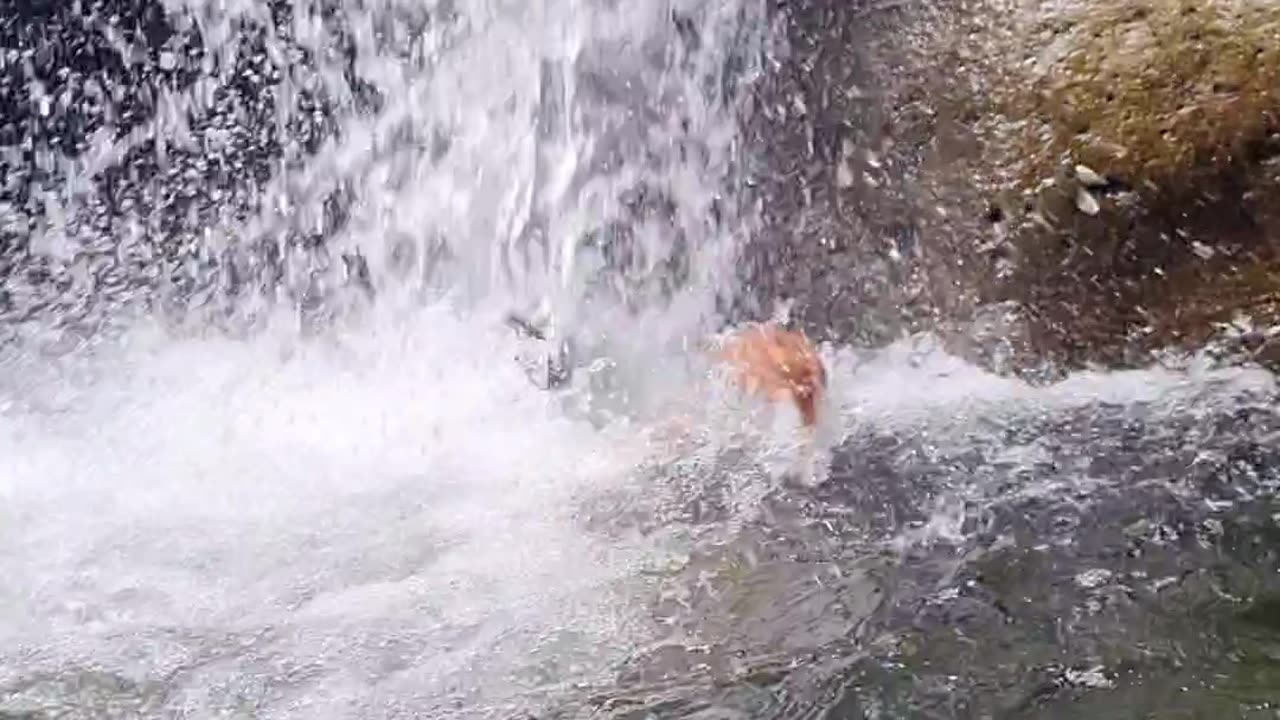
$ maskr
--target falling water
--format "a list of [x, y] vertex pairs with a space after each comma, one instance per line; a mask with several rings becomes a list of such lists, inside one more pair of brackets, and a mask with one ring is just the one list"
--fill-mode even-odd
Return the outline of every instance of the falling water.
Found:
[[645, 567], [666, 561], [654, 541], [608, 542], [589, 536], [575, 517], [586, 496], [628, 484], [649, 450], [625, 427], [596, 430], [530, 382], [515, 357], [529, 353], [500, 319], [545, 304], [560, 324], [597, 337], [614, 354], [657, 359], [711, 320], [735, 243], [747, 223], [731, 200], [738, 173], [734, 87], [748, 79], [765, 34], [755, 3], [443, 2], [173, 2], [162, 7], [84, 3], [20, 21], [3, 58], [8, 75], [3, 309], [5, 345], [2, 405], [0, 678], [6, 711], [78, 717], [345, 717], [506, 716], [574, 687], [600, 683], [650, 632], [635, 596]]

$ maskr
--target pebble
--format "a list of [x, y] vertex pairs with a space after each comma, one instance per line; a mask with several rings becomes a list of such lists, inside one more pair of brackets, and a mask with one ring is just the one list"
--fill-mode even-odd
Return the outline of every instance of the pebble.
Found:
[[1078, 209], [1085, 214], [1092, 216], [1098, 215], [1100, 209], [1100, 205], [1094, 196], [1083, 187], [1077, 189], [1075, 201]]
[[1074, 167], [1076, 177], [1082, 185], [1091, 188], [1099, 188], [1107, 186], [1109, 184], [1107, 179], [1089, 167], [1081, 164]]
[[1075, 581], [1081, 588], [1090, 589], [1098, 587], [1104, 584], [1110, 580], [1112, 576], [1112, 572], [1105, 569], [1098, 568], [1081, 572], [1075, 576]]
[[1100, 689], [1108, 689], [1114, 687], [1114, 683], [1104, 674], [1102, 665], [1083, 671], [1069, 669], [1064, 674], [1064, 679], [1070, 684], [1082, 687]]

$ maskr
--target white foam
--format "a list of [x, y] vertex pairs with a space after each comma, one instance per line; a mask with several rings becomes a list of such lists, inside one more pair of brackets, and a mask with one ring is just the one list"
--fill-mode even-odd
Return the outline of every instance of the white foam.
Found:
[[[486, 701], [501, 700], [504, 674], [542, 661], [541, 646], [557, 634], [575, 637], [556, 651], [566, 657], [590, 651], [593, 672], [603, 672], [628, 649], [627, 618], [638, 612], [613, 592], [642, 558], [641, 548], [602, 545], [572, 519], [582, 497], [626, 481], [646, 448], [624, 434], [601, 432], [562, 416], [549, 395], [533, 388], [508, 358], [514, 346], [499, 325], [490, 333], [436, 311], [409, 327], [384, 327], [346, 339], [344, 351], [322, 345], [298, 348], [285, 360], [270, 343], [243, 344], [230, 341], [136, 342], [110, 362], [119, 379], [78, 389], [73, 411], [52, 419], [13, 414], [0, 420], [0, 496], [5, 497], [0, 646], [40, 648], [52, 667], [85, 656], [98, 661], [124, 653], [140, 655], [128, 668], [146, 678], [173, 670], [144, 650], [163, 631], [228, 634], [281, 633], [271, 647], [297, 663], [319, 663], [316, 677], [285, 698], [308, 695], [324, 685], [335, 698], [298, 715], [273, 702], [268, 716], [329, 717], [353, 697], [368, 698], [405, 671], [416, 675], [412, 693], [442, 702], [462, 677], [487, 690]], [[380, 633], [403, 636], [416, 655], [394, 674], [375, 669], [390, 661], [365, 640]], [[445, 638], [460, 633], [480, 638], [444, 653]], [[11, 666], [17, 656], [4, 652], [5, 673], [33, 670]], [[343, 693], [335, 691], [347, 676], [362, 678]], [[254, 673], [254, 658], [247, 652], [241, 671]], [[218, 679], [193, 678], [194, 688]]]
[[1229, 399], [1247, 393], [1266, 393], [1276, 389], [1275, 375], [1259, 368], [1215, 367], [1202, 360], [1177, 369], [1156, 364], [1146, 368], [1118, 371], [1095, 370], [1077, 371], [1060, 381], [1036, 386], [1015, 378], [993, 374], [944, 351], [928, 336], [903, 340], [874, 352], [859, 352], [849, 348], [826, 348], [824, 356], [832, 369], [831, 403], [839, 408], [846, 433], [862, 422], [894, 424], [947, 424], [962, 426], [975, 417], [1048, 412], [1101, 404], [1185, 403], [1204, 395]]
[[[662, 395], [681, 375], [669, 349], [703, 324], [732, 261], [736, 222], [712, 223], [710, 209], [735, 161], [737, 120], [720, 95], [729, 52], [756, 61], [748, 46], [764, 35], [763, 3], [623, 3], [379, 0], [357, 3], [292, 2], [287, 32], [316, 65], [286, 71], [273, 119], [282, 128], [301, 120], [290, 93], [321, 88], [337, 105], [330, 119], [340, 128], [313, 156], [289, 155], [273, 167], [249, 213], [214, 212], [198, 243], [202, 261], [231, 248], [275, 244], [283, 258], [286, 291], [301, 294], [332, 285], [342, 251], [358, 251], [368, 262], [379, 301], [353, 327], [332, 337], [300, 342], [290, 331], [268, 331], [242, 342], [131, 329], [116, 346], [101, 338], [56, 365], [20, 352], [0, 359], [0, 683], [25, 688], [0, 704], [90, 708], [74, 688], [44, 691], [41, 678], [72, 679], [89, 670], [163, 687], [165, 711], [203, 718], [246, 708], [252, 716], [314, 718], [500, 714], [532, 688], [605, 679], [648, 630], [641, 568], [655, 557], [643, 538], [602, 540], [574, 517], [583, 498], [637, 481], [634, 470], [653, 449], [624, 424], [597, 429], [563, 410], [560, 397], [534, 389], [513, 360], [519, 349], [496, 317], [515, 303], [562, 291], [557, 310], [594, 330], [616, 332], [610, 346], [631, 359], [627, 381], [638, 398]], [[233, 79], [237, 55], [259, 51], [240, 28], [244, 19], [270, 24], [262, 3], [166, 0], [170, 11], [188, 11], [209, 52], [196, 83], [164, 95], [165, 111], [129, 137], [95, 134], [83, 159], [63, 167], [68, 227], [87, 228], [106, 207], [89, 178], [153, 138], [158, 149], [188, 143], [201, 120], [233, 123], [246, 114], [212, 89]], [[566, 256], [583, 235], [627, 214], [619, 195], [642, 186], [673, 198], [677, 216], [636, 230], [637, 245], [661, 258], [682, 232], [691, 250], [692, 290], [624, 322], [613, 306], [583, 307]], [[90, 278], [118, 256], [148, 260], [171, 238], [152, 236], [139, 218], [111, 217], [112, 233], [59, 237], [56, 257], [84, 255], [53, 270]], [[255, 317], [269, 311], [203, 275], [191, 306]], [[325, 225], [328, 198], [339, 188], [347, 199], [348, 222], [325, 238], [327, 253], [302, 254], [288, 243]], [[503, 257], [540, 221], [552, 251], [529, 267], [503, 267]], [[360, 107], [339, 47], [350, 41], [359, 78], [382, 93], [377, 112]], [[693, 16], [701, 41], [686, 55], [674, 37], [673, 10]], [[21, 331], [66, 349], [54, 310]], [[454, 263], [429, 277], [428, 251], [444, 240]], [[262, 51], [278, 59], [297, 54], [269, 30]], [[69, 306], [90, 305], [88, 292], [106, 292], [84, 280], [70, 291]], [[165, 272], [148, 262], [146, 278]]]

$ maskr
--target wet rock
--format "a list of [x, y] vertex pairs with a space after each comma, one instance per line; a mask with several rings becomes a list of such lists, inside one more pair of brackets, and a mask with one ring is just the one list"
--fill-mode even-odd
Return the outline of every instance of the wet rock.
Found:
[[[1022, 305], [1035, 354], [1069, 368], [1095, 361], [1115, 365], [1144, 364], [1166, 347], [1199, 348], [1218, 336], [1218, 326], [1246, 307], [1263, 322], [1279, 318], [1272, 299], [1280, 288], [1277, 266], [1280, 211], [1280, 4], [1247, 0], [1191, 3], [1180, 0], [1127, 0], [1115, 3], [1025, 3], [979, 0], [941, 9], [929, 20], [939, 33], [919, 45], [920, 57], [946, 69], [919, 73], [935, 116], [963, 118], [971, 151], [961, 155], [945, 150], [944, 125], [937, 119], [920, 183], [952, 217], [996, 217], [985, 230], [974, 223], [930, 222], [928, 244], [954, 252], [970, 310], [992, 301]], [[1001, 259], [980, 251], [998, 235]], [[969, 245], [949, 241], [957, 232], [973, 239]]]
[[[793, 316], [813, 335], [873, 346], [920, 330], [942, 330], [955, 351], [987, 366], [1046, 381], [1085, 364], [1144, 365], [1169, 348], [1192, 351], [1222, 340], [1221, 327], [1244, 310], [1263, 326], [1280, 317], [1280, 131], [1280, 4], [1255, 0], [1124, 0], [1114, 3], [966, 0], [929, 4], [803, 1], [780, 8], [789, 51], [756, 87], [758, 104], [748, 121], [748, 145], [760, 149], [764, 170], [754, 182], [763, 212], [763, 227], [746, 250], [748, 295], [762, 315], [773, 297], [795, 300]], [[990, 307], [1013, 318], [1005, 334], [1017, 355], [991, 350]], [[1237, 358], [1276, 363], [1253, 347]]]
[[744, 122], [744, 144], [756, 160], [747, 187], [761, 213], [760, 227], [747, 242], [740, 271], [743, 290], [729, 314], [735, 319], [768, 317], [777, 299], [794, 301], [792, 317], [811, 337], [874, 345], [932, 325], [937, 306], [925, 267], [936, 258], [922, 247], [911, 183], [919, 146], [929, 138], [916, 127], [890, 122], [904, 30], [916, 26], [916, 4], [869, 1], [797, 0], [772, 8], [786, 48], [775, 55], [773, 68], [755, 84]]
[[[1088, 406], [1004, 417], [1008, 433], [989, 437], [967, 424], [939, 419], [926, 425], [858, 432], [837, 455], [831, 482], [816, 489], [781, 491], [765, 500], [767, 525], [724, 546], [712, 564], [686, 568], [687, 576], [713, 579], [685, 596], [672, 619], [695, 618], [679, 635], [727, 649], [748, 669], [727, 678], [688, 672], [683, 687], [642, 685], [627, 695], [652, 698], [646, 710], [665, 717], [658, 703], [695, 696], [723, 714], [759, 717], [889, 717], [1078, 717], [1079, 707], [1124, 707], [1136, 715], [1157, 717], [1176, 711], [1236, 717], [1269, 717], [1276, 700], [1276, 561], [1280, 546], [1274, 517], [1278, 454], [1264, 441], [1279, 427], [1271, 392], [1238, 406], [1218, 406], [1205, 395], [1185, 403]], [[929, 501], [949, 496], [968, 520], [959, 534], [911, 535]], [[780, 510], [807, 498], [817, 500], [794, 526]], [[756, 548], [761, 561], [748, 566], [727, 560], [745, 556], [743, 542]], [[1011, 459], [1010, 445], [1039, 447], [1036, 458]], [[775, 635], [778, 620], [791, 630], [785, 638]], [[1251, 499], [1227, 505], [1221, 498]]]

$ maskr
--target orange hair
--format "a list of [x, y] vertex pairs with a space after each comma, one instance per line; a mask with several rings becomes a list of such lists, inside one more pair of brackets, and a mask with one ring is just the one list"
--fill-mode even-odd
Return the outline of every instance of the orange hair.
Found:
[[716, 354], [718, 359], [728, 364], [737, 383], [745, 392], [762, 395], [771, 401], [791, 400], [796, 406], [805, 425], [810, 428], [817, 424], [818, 405], [827, 386], [826, 369], [813, 344], [802, 332], [785, 330], [772, 323], [748, 326], [735, 333], [724, 343]]

